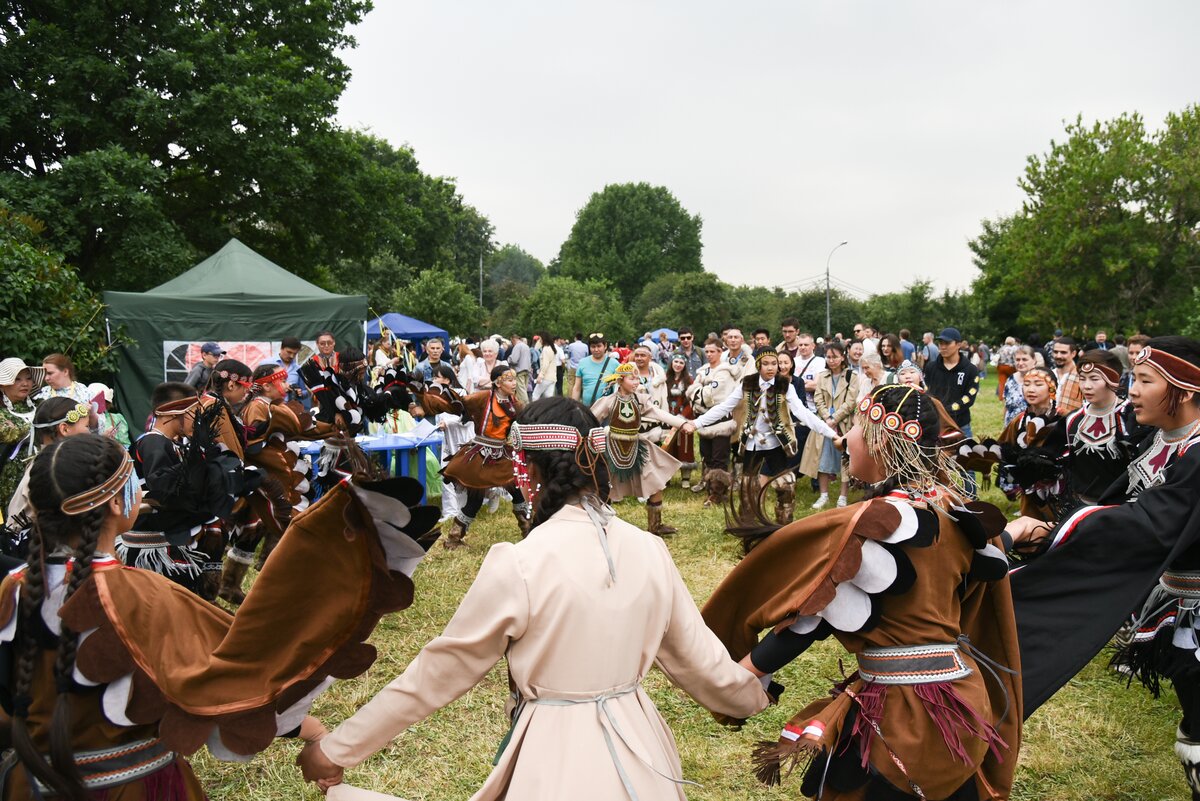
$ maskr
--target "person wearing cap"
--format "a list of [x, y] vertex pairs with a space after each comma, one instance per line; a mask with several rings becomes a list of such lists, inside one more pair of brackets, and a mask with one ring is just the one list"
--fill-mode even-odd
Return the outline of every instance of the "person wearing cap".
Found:
[[11, 357], [0, 361], [0, 508], [6, 508], [21, 479], [25, 469], [23, 454], [26, 450], [36, 409], [29, 398], [33, 390], [41, 385], [44, 379], [44, 368], [26, 365], [21, 358]]
[[[928, 393], [940, 401], [951, 418], [966, 437], [972, 437], [971, 422], [971, 408], [978, 395], [980, 381], [979, 370], [961, 355], [960, 344], [963, 339], [959, 329], [948, 327], [943, 329], [937, 338], [938, 357], [926, 364], [923, 372]], [[967, 473], [966, 491], [973, 497], [976, 489], [974, 473]]]
[[209, 341], [201, 345], [201, 360], [194, 365], [183, 382], [201, 391], [207, 388], [213, 368], [226, 352], [215, 342]]

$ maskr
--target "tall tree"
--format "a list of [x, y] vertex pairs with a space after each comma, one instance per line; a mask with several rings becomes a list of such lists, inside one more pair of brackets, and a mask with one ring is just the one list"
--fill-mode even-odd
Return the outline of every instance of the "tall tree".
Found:
[[626, 305], [631, 305], [648, 282], [663, 274], [680, 274], [701, 272], [701, 218], [688, 213], [668, 189], [644, 183], [609, 184], [600, 192], [594, 193], [578, 214], [569, 236], [561, 248], [557, 263], [551, 264], [551, 273], [578, 279], [603, 278], [614, 285]]
[[974, 287], [992, 321], [1045, 332], [1057, 327], [1089, 335], [1098, 327], [1158, 331], [1178, 330], [1190, 313], [1191, 289], [1196, 283], [1200, 249], [1195, 232], [1200, 222], [1200, 202], [1195, 201], [1200, 174], [1200, 111], [1194, 106], [1167, 117], [1163, 130], [1148, 136], [1140, 116], [1132, 114], [1088, 126], [1078, 119], [1067, 126], [1065, 141], [1052, 142], [1048, 154], [1030, 157], [1019, 185], [1026, 195], [1022, 209], [1012, 216], [985, 223], [983, 233], [971, 243], [981, 275]]
[[354, 44], [346, 29], [359, 21], [370, 7], [368, 0], [327, 0], [302, 4], [246, 0], [114, 4], [93, 0], [52, 0], [38, 3], [14, 2], [0, 21], [0, 197], [44, 217], [51, 241], [75, 264], [86, 281], [117, 274], [115, 285], [131, 285], [182, 267], [199, 252], [211, 250], [231, 235], [278, 244], [268, 256], [304, 267], [330, 261], [328, 240], [338, 240], [346, 221], [337, 214], [344, 195], [329, 190], [334, 171], [320, 169], [327, 160], [335, 168], [352, 155], [353, 144], [339, 137], [330, 122], [350, 74], [338, 52]]
[[41, 237], [44, 225], [28, 216], [15, 214], [0, 205], [0, 316], [6, 321], [0, 328], [0, 354], [23, 357], [28, 363], [40, 363], [41, 358], [52, 352], [66, 352], [71, 356], [81, 376], [97, 378], [113, 366], [105, 333], [103, 307], [99, 297], [80, 282], [73, 268], [63, 262], [62, 256], [47, 248]]
[[594, 332], [604, 333], [611, 340], [631, 337], [632, 326], [618, 293], [606, 282], [594, 279], [579, 280], [562, 276], [552, 276], [544, 279], [536, 286], [523, 305], [520, 316], [521, 330], [528, 332], [546, 330], [552, 335], [570, 336], [577, 331], [587, 334]]
[[443, 328], [452, 335], [463, 335], [476, 331], [482, 322], [483, 312], [476, 299], [470, 295], [448, 270], [440, 269], [431, 269], [424, 271], [405, 287], [394, 291], [390, 305], [395, 310]]

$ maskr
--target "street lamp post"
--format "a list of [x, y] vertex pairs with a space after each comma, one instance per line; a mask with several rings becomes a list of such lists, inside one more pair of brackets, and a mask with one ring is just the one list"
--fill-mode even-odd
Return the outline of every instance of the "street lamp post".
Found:
[[826, 269], [826, 327], [825, 334], [827, 338], [832, 335], [831, 324], [830, 263], [833, 254], [837, 249], [849, 243], [847, 241], [843, 241], [831, 250], [827, 258]]

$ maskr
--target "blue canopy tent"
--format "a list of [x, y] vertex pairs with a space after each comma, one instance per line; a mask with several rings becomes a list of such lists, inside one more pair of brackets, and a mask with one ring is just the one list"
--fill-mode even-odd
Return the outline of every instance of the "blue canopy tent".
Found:
[[665, 332], [669, 341], [674, 342], [678, 342], [679, 340], [678, 333], [674, 330], [664, 327], [651, 331], [650, 334], [655, 341], [658, 341], [660, 334]]
[[380, 316], [368, 320], [367, 329], [367, 339], [379, 338], [381, 329], [380, 322], [397, 338], [412, 341], [419, 341], [437, 337], [448, 343], [448, 333], [444, 330], [419, 320], [397, 313], [386, 313]]

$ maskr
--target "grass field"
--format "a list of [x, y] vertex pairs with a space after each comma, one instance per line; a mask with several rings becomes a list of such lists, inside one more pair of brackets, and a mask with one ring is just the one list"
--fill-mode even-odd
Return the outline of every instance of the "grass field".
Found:
[[[1173, 693], [1156, 700], [1138, 686], [1127, 690], [1123, 680], [1105, 669], [1102, 654], [1028, 722], [1022, 744], [1014, 798], [1023, 801], [1151, 801], [1187, 798], [1181, 770], [1171, 753], [1178, 714]], [[823, 694], [840, 674], [839, 660], [845, 653], [831, 640], [820, 644], [778, 674], [788, 689], [781, 704], [752, 719], [740, 732], [725, 729], [654, 670], [644, 684], [675, 734], [680, 749], [685, 777], [704, 785], [687, 791], [690, 799], [798, 799], [798, 776], [771, 790], [757, 783], [749, 767], [749, 749], [757, 740], [774, 740], [786, 719], [810, 699]], [[488, 774], [496, 748], [506, 730], [503, 706], [507, 690], [503, 662], [470, 693], [403, 734], [392, 745], [346, 775], [348, 783], [421, 801], [458, 801], [469, 798]], [[372, 638], [381, 655], [369, 672], [357, 680], [340, 683], [320, 699], [313, 712], [333, 728], [405, 667], [426, 642], [439, 634], [471, 582], [490, 544], [518, 538], [515, 525], [505, 506], [500, 514], [481, 517], [469, 535], [469, 547], [451, 553], [437, 546], [416, 571], [417, 599], [410, 609], [385, 619]], [[674, 486], [666, 492], [665, 519], [681, 531], [668, 542], [673, 557], [699, 605], [737, 561], [740, 548], [724, 531], [720, 511], [702, 508], [699, 496]], [[212, 800], [318, 799], [317, 789], [303, 784], [293, 763], [298, 744], [279, 740], [271, 749], [247, 764], [218, 763], [202, 752], [193, 763]], [[990, 379], [974, 413], [974, 430], [979, 437], [1000, 432], [1003, 411]], [[629, 499], [616, 507], [624, 519], [645, 526], [645, 508]], [[808, 514], [813, 495], [803, 481], [796, 514]], [[983, 496], [1011, 513], [1014, 507], [992, 488]]]

